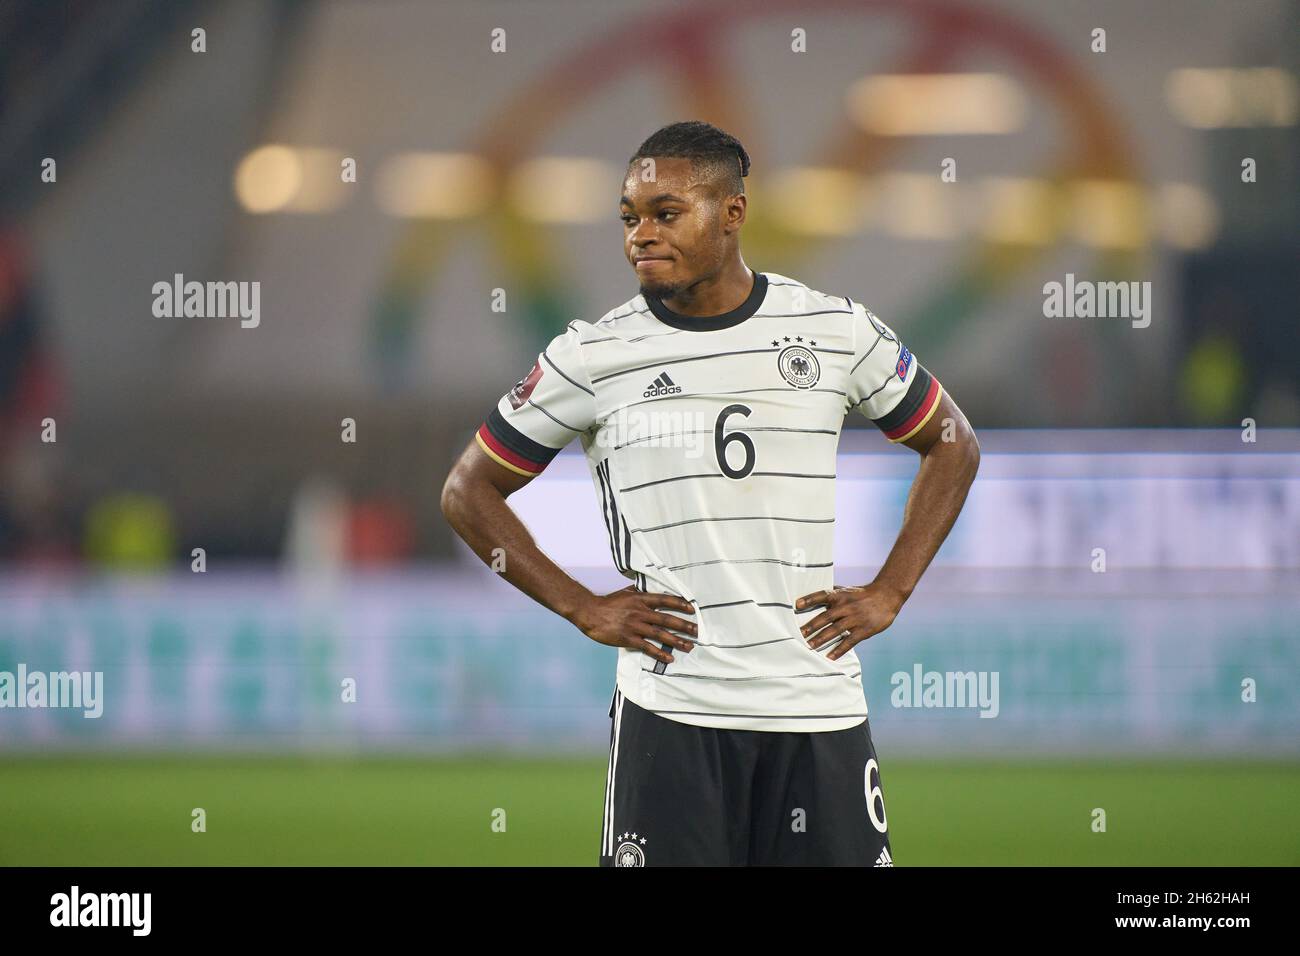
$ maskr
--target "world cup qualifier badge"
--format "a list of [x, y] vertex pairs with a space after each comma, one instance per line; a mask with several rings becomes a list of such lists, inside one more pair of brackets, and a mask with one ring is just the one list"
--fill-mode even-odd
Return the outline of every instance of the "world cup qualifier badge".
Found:
[[518, 410], [528, 399], [542, 374], [542, 369], [536, 360], [531, 370], [518, 382], [512, 387], [508, 395], [511, 407]]
[[819, 379], [820, 373], [819, 363], [814, 353], [808, 348], [802, 345], [791, 345], [780, 352], [778, 358], [778, 368], [784, 379], [795, 388], [806, 389], [814, 387]]
[[646, 866], [644, 847], [646, 843], [646, 838], [635, 833], [624, 832], [620, 837], [620, 843], [615, 852], [613, 862], [615, 867], [642, 867]]

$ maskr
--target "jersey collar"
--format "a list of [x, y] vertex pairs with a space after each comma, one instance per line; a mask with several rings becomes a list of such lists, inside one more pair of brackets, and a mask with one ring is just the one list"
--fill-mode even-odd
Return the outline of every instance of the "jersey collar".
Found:
[[658, 297], [648, 294], [644, 296], [648, 306], [652, 312], [661, 322], [678, 329], [689, 331], [713, 331], [732, 327], [746, 320], [756, 313], [764, 301], [769, 282], [765, 274], [755, 271], [752, 290], [746, 300], [733, 310], [718, 315], [701, 317], [682, 315], [670, 309]]

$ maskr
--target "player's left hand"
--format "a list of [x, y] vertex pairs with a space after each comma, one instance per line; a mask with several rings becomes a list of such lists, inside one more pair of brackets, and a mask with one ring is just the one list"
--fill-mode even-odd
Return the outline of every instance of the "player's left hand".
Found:
[[797, 612], [820, 605], [827, 608], [801, 627], [801, 632], [814, 651], [832, 642], [842, 633], [849, 632], [826, 657], [835, 661], [858, 643], [886, 629], [893, 623], [905, 599], [901, 592], [887, 585], [874, 583], [864, 586], [844, 587], [836, 586], [830, 591], [822, 590], [800, 597], [794, 605]]

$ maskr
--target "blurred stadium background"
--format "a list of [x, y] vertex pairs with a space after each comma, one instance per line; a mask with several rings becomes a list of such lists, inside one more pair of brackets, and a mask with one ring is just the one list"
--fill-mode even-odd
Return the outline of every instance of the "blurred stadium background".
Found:
[[[982, 437], [984, 461], [965, 513], [922, 586], [892, 630], [859, 648], [899, 864], [1300, 864], [1300, 264], [1299, 3], [1283, 1], [771, 0], [702, 3], [292, 0], [7, 0], [0, 4], [0, 671], [103, 671], [104, 712], [0, 708], [0, 864], [309, 863], [594, 864], [615, 657], [481, 567], [441, 520], [437, 497], [446, 471], [489, 409], [571, 317], [594, 318], [635, 293], [615, 212], [624, 161], [645, 136], [668, 121], [702, 117], [739, 136], [753, 156], [746, 262], [868, 303], [951, 389]], [[844, 426], [838, 486], [837, 581], [865, 582], [891, 546], [915, 461], [854, 417]], [[574, 447], [515, 499], [542, 547], [592, 588], [617, 589], [585, 464]], [[892, 675], [916, 671], [997, 671], [998, 714], [891, 706]], [[1044, 317], [1044, 286], [1079, 279], [1151, 282], [1151, 320]], [[261, 320], [154, 317], [154, 283], [260, 281]], [[192, 809], [207, 811], [207, 833], [191, 833]], [[1107, 833], [1091, 832], [1093, 808], [1107, 811]]]

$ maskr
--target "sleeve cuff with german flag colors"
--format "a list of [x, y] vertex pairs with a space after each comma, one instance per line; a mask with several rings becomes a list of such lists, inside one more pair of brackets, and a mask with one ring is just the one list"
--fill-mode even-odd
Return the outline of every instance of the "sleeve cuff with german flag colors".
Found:
[[941, 384], [918, 362], [918, 372], [902, 400], [891, 412], [881, 418], [872, 420], [891, 442], [899, 443], [910, 439], [926, 425], [939, 406], [943, 392]]
[[548, 447], [529, 438], [505, 420], [498, 409], [494, 408], [487, 419], [480, 427], [475, 436], [478, 444], [489, 456], [508, 469], [518, 474], [531, 477], [540, 474], [561, 449]]

